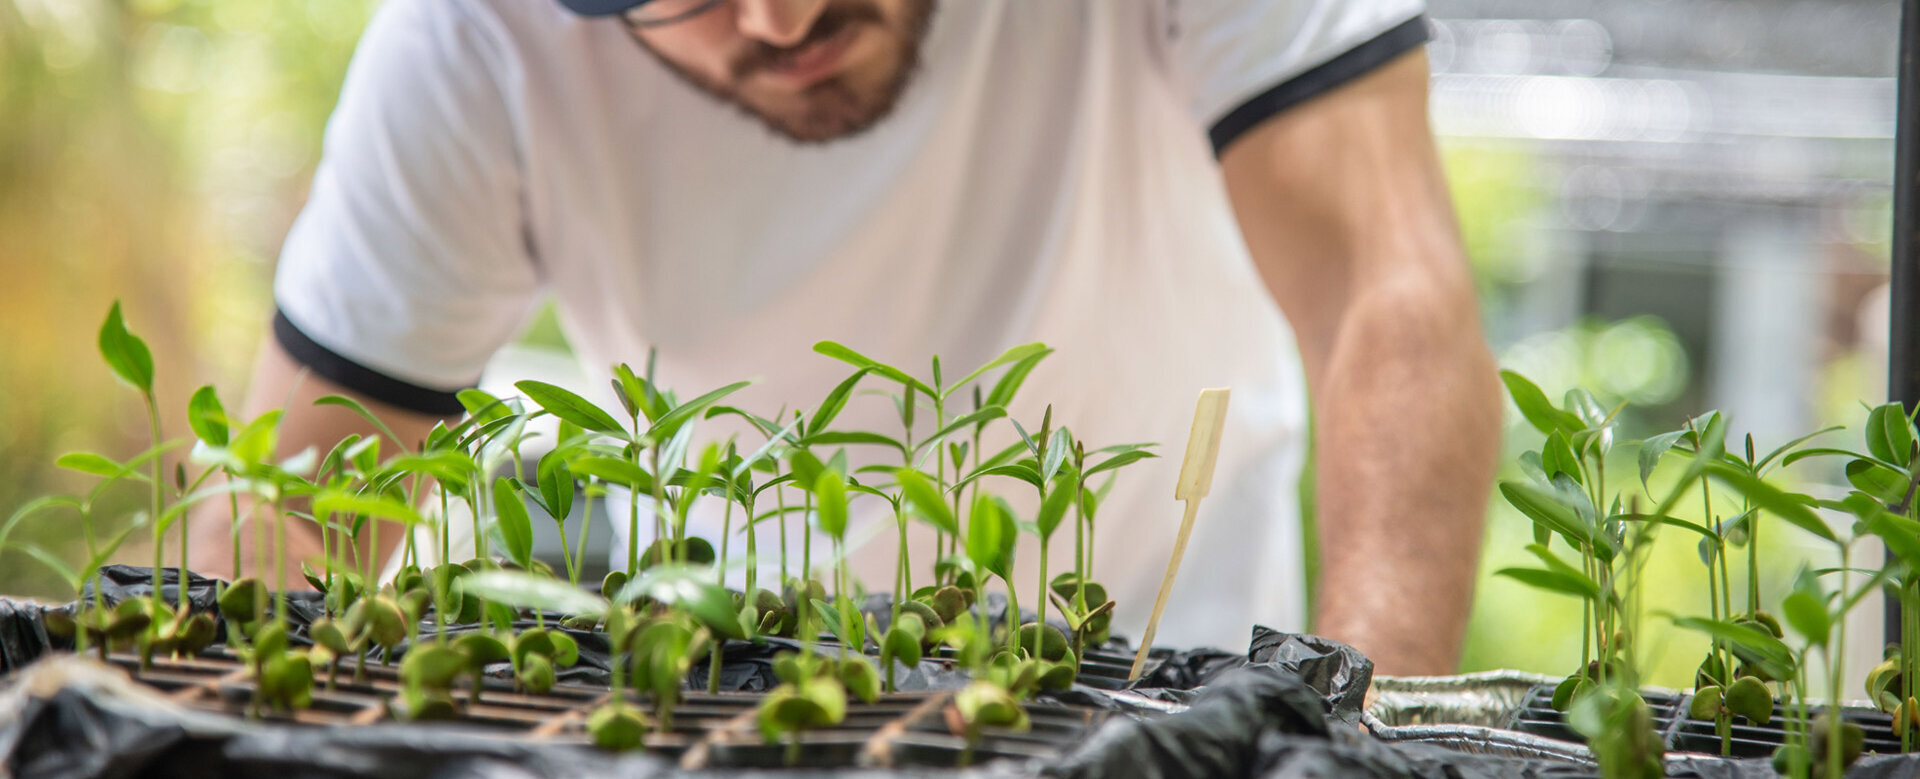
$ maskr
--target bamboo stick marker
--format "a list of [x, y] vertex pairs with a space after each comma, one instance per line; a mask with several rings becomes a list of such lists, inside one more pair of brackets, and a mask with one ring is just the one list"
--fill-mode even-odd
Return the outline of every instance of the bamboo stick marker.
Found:
[[1128, 679], [1138, 679], [1142, 673], [1182, 558], [1192, 530], [1200, 501], [1209, 493], [1214, 472], [1230, 394], [1230, 388], [1203, 389], [1199, 397], [1180, 474], [1176, 484], [1174, 498], [1185, 503], [1183, 520], [1147, 627], [1144, 633]]

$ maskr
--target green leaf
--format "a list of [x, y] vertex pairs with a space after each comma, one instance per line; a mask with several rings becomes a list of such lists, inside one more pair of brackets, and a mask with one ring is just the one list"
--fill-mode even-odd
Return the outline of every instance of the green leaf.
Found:
[[1495, 572], [1496, 575], [1514, 579], [1533, 588], [1575, 596], [1590, 600], [1598, 600], [1598, 591], [1590, 579], [1584, 582], [1560, 572], [1540, 569], [1514, 568], [1504, 568]]
[[657, 442], [671, 438], [676, 434], [684, 423], [703, 413], [706, 408], [713, 405], [721, 399], [739, 390], [752, 385], [752, 381], [740, 381], [709, 392], [683, 404], [675, 406], [653, 422], [646, 435], [647, 439]]
[[1912, 439], [1910, 431], [1906, 430], [1906, 417], [1903, 409], [1899, 403], [1887, 403], [1871, 409], [1863, 432], [1868, 451], [1877, 458], [1899, 465], [1905, 465]]
[[1911, 567], [1920, 570], [1920, 523], [1882, 511], [1877, 515], [1865, 519], [1865, 523], [1869, 531], [1884, 541], [1889, 549], [1897, 555]]
[[458, 587], [466, 593], [488, 600], [521, 608], [536, 609], [565, 614], [595, 617], [607, 614], [608, 601], [575, 586], [549, 577], [518, 571], [488, 570], [457, 578]]
[[1659, 461], [1687, 431], [1682, 430], [1669, 432], [1649, 438], [1641, 443], [1638, 454], [1638, 465], [1643, 488], [1647, 488], [1649, 480]]
[[342, 395], [327, 395], [314, 401], [313, 406], [333, 406], [346, 408], [370, 423], [377, 430], [402, 448], [409, 446], [410, 442], [402, 440], [387, 424], [356, 400]]
[[532, 569], [533, 531], [530, 518], [521, 497], [518, 480], [507, 477], [498, 477], [493, 486], [495, 525], [499, 539], [508, 558], [522, 569]]
[[34, 499], [21, 506], [10, 515], [4, 523], [0, 523], [0, 551], [7, 548], [6, 541], [16, 526], [29, 517], [56, 508], [66, 508], [71, 509], [84, 518], [84, 505], [77, 499], [69, 496], [51, 495]]
[[848, 363], [858, 368], [871, 368], [875, 373], [910, 387], [924, 394], [930, 398], [936, 397], [935, 390], [896, 367], [880, 363], [852, 349], [833, 341], [820, 341], [814, 345], [814, 352]]
[[1786, 455], [1780, 462], [1783, 467], [1792, 465], [1802, 460], [1820, 456], [1840, 456], [1870, 461], [1876, 464], [1895, 470], [1903, 470], [1900, 466], [1869, 454], [1838, 448], [1816, 447], [1792, 452]]
[[1695, 617], [1676, 617], [1673, 621], [1676, 626], [1702, 633], [1732, 645], [1743, 659], [1761, 666], [1768, 676], [1781, 679], [1793, 678], [1794, 659], [1791, 650], [1780, 640], [1758, 629], [1729, 622]]
[[1088, 479], [1099, 473], [1116, 469], [1140, 460], [1157, 457], [1154, 453], [1141, 450], [1130, 450], [1118, 454], [1105, 460], [1098, 464], [1087, 468], [1083, 476]]
[[1815, 594], [1802, 590], [1797, 590], [1784, 597], [1781, 608], [1789, 626], [1806, 638], [1815, 646], [1825, 647], [1830, 637], [1832, 622], [1821, 599]]
[[1760, 460], [1755, 466], [1756, 470], [1763, 469], [1774, 460], [1790, 452], [1799, 446], [1816, 437], [1845, 428], [1841, 426], [1830, 426], [1792, 440], [1775, 449]]
[[1808, 504], [1753, 475], [1724, 463], [1715, 462], [1707, 465], [1707, 472], [1740, 492], [1756, 506], [1816, 536], [1833, 543], [1840, 543], [1835, 534]]
[[1073, 441], [1070, 433], [1066, 427], [1062, 427], [1054, 432], [1050, 439], [1042, 465], [1041, 475], [1043, 480], [1051, 481], [1058, 472], [1073, 447]]
[[[85, 572], [77, 571], [65, 561], [37, 545], [28, 543], [14, 547], [40, 562], [58, 575], [75, 591], [82, 589], [86, 579], [91, 578], [93, 570], [99, 566], [89, 566], [89, 570]], [[124, 531], [120, 537], [126, 537]]]
[[805, 446], [875, 445], [885, 446], [895, 449], [904, 455], [907, 451], [905, 446], [900, 441], [878, 433], [866, 431], [826, 431], [816, 432], [801, 439], [800, 445]]
[[1868, 460], [1851, 460], [1845, 467], [1845, 477], [1851, 485], [1886, 504], [1896, 504], [1903, 500], [1909, 486], [1909, 480], [1905, 475]]
[[1005, 410], [998, 406], [989, 406], [959, 417], [935, 432], [925, 439], [915, 444], [914, 452], [918, 453], [956, 433], [969, 427], [1006, 416]]
[[1008, 476], [1016, 478], [1029, 484], [1038, 490], [1043, 483], [1040, 479], [1037, 467], [1030, 458], [1020, 462], [981, 469], [973, 472], [951, 488], [956, 490], [980, 478], [988, 476]]
[[1584, 483], [1584, 477], [1580, 468], [1580, 459], [1564, 435], [1560, 431], [1556, 430], [1548, 434], [1541, 453], [1543, 469], [1549, 478], [1557, 474], [1565, 473], [1577, 483]]
[[328, 488], [320, 492], [314, 499], [313, 506], [316, 513], [332, 513], [352, 515], [364, 515], [398, 522], [409, 527], [424, 520], [417, 511], [405, 503], [391, 498]]
[[1030, 354], [1017, 362], [1004, 373], [982, 402], [981, 407], [992, 406], [1006, 407], [1012, 400], [1031, 372], [1044, 358], [1053, 353], [1051, 348], [1036, 353]]
[[1583, 522], [1577, 510], [1563, 502], [1557, 493], [1524, 482], [1504, 481], [1499, 483], [1499, 489], [1508, 502], [1535, 522], [1563, 536], [1576, 545], [1597, 543], [1592, 526]]
[[825, 432], [832, 421], [844, 408], [853, 390], [860, 380], [875, 369], [870, 366], [860, 368], [828, 393], [807, 423], [807, 429], [816, 433]]
[[187, 410], [189, 426], [200, 440], [214, 446], [227, 446], [229, 439], [229, 420], [213, 386], [207, 385], [199, 388], [190, 399]]
[[823, 469], [815, 481], [813, 491], [816, 498], [816, 507], [821, 527], [831, 537], [837, 540], [844, 539], [848, 520], [848, 504], [844, 477], [839, 473], [830, 469]]
[[1549, 548], [1541, 544], [1530, 544], [1526, 548], [1546, 565], [1549, 571], [1568, 578], [1580, 589], [1579, 595], [1597, 601], [1601, 599], [1601, 587], [1583, 572], [1557, 557]]
[[[706, 419], [712, 419], [719, 416], [731, 415], [741, 417], [766, 436], [775, 436], [782, 426], [773, 421], [733, 406], [721, 405], [715, 405], [707, 410], [702, 417]], [[804, 418], [796, 416], [795, 424], [804, 422]]]
[[653, 566], [625, 585], [615, 597], [615, 601], [622, 604], [631, 603], [644, 596], [666, 605], [682, 608], [718, 635], [732, 639], [743, 639], [748, 636], [734, 608], [732, 597], [726, 590], [711, 580], [712, 568], [668, 563]]
[[152, 355], [144, 341], [130, 332], [126, 327], [122, 317], [120, 303], [115, 300], [99, 331], [98, 338], [98, 348], [103, 358], [118, 377], [143, 393], [149, 395], [153, 393], [154, 367]]
[[1015, 531], [1010, 512], [1002, 500], [981, 492], [976, 495], [969, 518], [968, 531], [965, 542], [968, 557], [976, 566], [1007, 579], [1011, 568], [1011, 555], [1015, 539]]
[[1558, 430], [1566, 434], [1578, 432], [1586, 426], [1577, 416], [1555, 407], [1537, 385], [1519, 374], [1508, 370], [1502, 370], [1501, 377], [1516, 405], [1528, 421], [1543, 435]]
[[553, 416], [586, 429], [622, 438], [627, 436], [619, 422], [609, 413], [569, 390], [550, 384], [533, 380], [522, 380], [513, 385], [531, 400]]
[[915, 515], [922, 518], [942, 532], [949, 534], [958, 534], [958, 523], [951, 509], [936, 486], [923, 474], [911, 468], [899, 468], [894, 471], [903, 495], [915, 511]]
[[812, 487], [818, 480], [821, 472], [827, 468], [813, 453], [805, 449], [797, 449], [789, 456], [789, 464], [791, 473], [797, 486], [810, 491]]
[[943, 397], [949, 396], [958, 389], [969, 384], [991, 370], [1000, 366], [1032, 359], [1036, 361], [1053, 351], [1044, 344], [1036, 342], [1010, 348], [992, 360], [976, 369], [946, 389]]
[[638, 494], [651, 494], [653, 487], [653, 480], [651, 476], [630, 461], [605, 455], [582, 455], [568, 460], [567, 465], [577, 476], [588, 476], [628, 487]]
[[543, 456], [539, 462], [536, 477], [544, 508], [556, 522], [563, 522], [568, 518], [577, 491], [573, 473], [566, 463], [566, 450], [556, 449]]
[[148, 477], [129, 467], [98, 454], [87, 452], [74, 452], [61, 455], [54, 463], [57, 467], [111, 479], [131, 477], [144, 481], [151, 481]]
[[1073, 501], [1075, 490], [1075, 482], [1069, 474], [1059, 474], [1053, 478], [1046, 496], [1036, 517], [1036, 523], [1039, 537], [1048, 540], [1061, 523]]
[[456, 392], [456, 397], [473, 421], [484, 424], [512, 415], [512, 411], [503, 400], [476, 388], [466, 388]]
[[804, 423], [801, 419], [796, 418], [794, 422], [784, 429], [769, 434], [768, 440], [759, 448], [733, 466], [729, 477], [737, 481], [760, 463], [771, 458], [780, 447], [791, 441], [794, 431]]

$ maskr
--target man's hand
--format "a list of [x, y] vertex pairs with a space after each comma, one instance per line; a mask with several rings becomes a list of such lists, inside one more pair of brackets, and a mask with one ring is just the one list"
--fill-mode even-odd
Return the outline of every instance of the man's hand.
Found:
[[[306, 373], [270, 335], [258, 354], [249, 391], [242, 412], [248, 420], [273, 409], [286, 408], [279, 427], [278, 457], [287, 457], [310, 447], [324, 453], [349, 434], [377, 435], [375, 428], [353, 412], [336, 406], [313, 406], [313, 401], [330, 394], [354, 398], [385, 422], [402, 441], [382, 441], [383, 457], [418, 444], [441, 418], [391, 406], [365, 397], [325, 379]], [[225, 501], [209, 501], [193, 510], [190, 566], [195, 572], [211, 576], [262, 575], [270, 571], [271, 546], [255, 550], [256, 529], [250, 524], [241, 529], [242, 569], [237, 575], [233, 570], [230, 509]], [[288, 587], [303, 590], [306, 582], [297, 575], [297, 563], [321, 554], [319, 531], [308, 521], [289, 518], [287, 543]], [[378, 559], [381, 566], [403, 538], [401, 531], [382, 532]], [[264, 506], [253, 512], [250, 523], [271, 521]], [[244, 500], [240, 506], [243, 513], [252, 509]], [[361, 538], [361, 549], [369, 539]]]
[[1296, 332], [1315, 411], [1321, 565], [1315, 631], [1354, 644], [1386, 674], [1449, 673], [1455, 669], [1471, 600], [1485, 506], [1497, 452], [1501, 409], [1494, 361], [1484, 344], [1472, 282], [1427, 119], [1428, 72], [1424, 49], [1401, 56], [1351, 83], [1275, 116], [1234, 141], [1220, 156], [1228, 192], [1256, 266]]

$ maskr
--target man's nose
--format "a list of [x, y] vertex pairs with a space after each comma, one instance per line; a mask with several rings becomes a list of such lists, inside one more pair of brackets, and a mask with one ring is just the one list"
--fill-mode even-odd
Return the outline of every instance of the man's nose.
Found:
[[778, 47], [792, 47], [803, 40], [827, 4], [827, 0], [737, 0], [736, 26], [741, 35]]

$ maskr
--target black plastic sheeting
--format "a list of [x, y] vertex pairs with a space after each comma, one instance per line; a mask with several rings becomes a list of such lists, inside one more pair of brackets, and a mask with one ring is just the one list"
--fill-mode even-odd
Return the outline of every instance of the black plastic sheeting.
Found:
[[[1426, 744], [1378, 742], [1356, 727], [1372, 664], [1354, 650], [1329, 639], [1256, 628], [1247, 653], [1203, 649], [1173, 654], [1125, 692], [1113, 694], [1084, 686], [1039, 697], [1035, 705], [1066, 704], [1101, 707], [1136, 714], [1114, 717], [1064, 755], [1051, 761], [1002, 761], [971, 769], [803, 770], [780, 772], [784, 776], [1181, 777], [1369, 777], [1381, 779], [1555, 779], [1598, 776], [1594, 768], [1560, 762], [1468, 754]], [[12, 673], [59, 645], [39, 624], [46, 607], [0, 600], [0, 776], [84, 778], [136, 776], [259, 776], [382, 779], [386, 777], [656, 777], [715, 776], [723, 771], [685, 773], [669, 760], [643, 753], [616, 755], [581, 746], [532, 743], [443, 726], [384, 723], [380, 727], [322, 728], [256, 723], [153, 705], [127, 690], [138, 685], [75, 678], [31, 695]], [[723, 688], [756, 692], [771, 686], [770, 657], [794, 643], [774, 640], [762, 645], [731, 641], [724, 650]], [[1701, 757], [1668, 761], [1670, 776], [1706, 779], [1756, 779], [1773, 775], [1766, 761]], [[149, 569], [113, 565], [103, 571], [101, 597], [107, 603], [151, 593]], [[580, 642], [582, 663], [561, 678], [592, 683], [605, 677], [606, 645], [598, 634], [570, 631]], [[1865, 757], [1848, 775], [1860, 779], [1920, 776], [1920, 764], [1914, 757]], [[903, 680], [903, 688], [953, 687], [963, 680], [956, 672], [925, 664]], [[319, 597], [305, 593], [290, 596], [289, 617], [302, 626], [319, 614]], [[212, 610], [213, 580], [190, 577], [187, 592], [195, 610]], [[1128, 695], [1189, 705], [1176, 715], [1141, 714]], [[171, 603], [179, 585], [169, 570], [162, 589]], [[690, 677], [695, 686], [705, 679], [704, 662]]]

